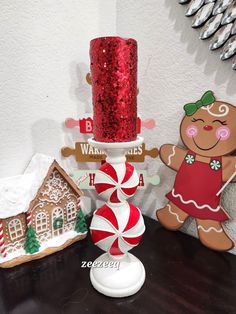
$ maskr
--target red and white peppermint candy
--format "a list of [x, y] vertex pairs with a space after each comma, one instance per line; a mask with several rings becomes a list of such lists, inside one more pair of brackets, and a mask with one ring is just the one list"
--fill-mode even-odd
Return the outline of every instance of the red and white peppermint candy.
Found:
[[139, 182], [139, 178], [137, 173], [134, 167], [130, 164], [126, 162], [127, 163], [120, 163], [111, 165], [110, 163], [106, 163], [102, 165], [98, 171], [95, 176], [95, 180], [94, 182], [96, 190], [100, 197], [113, 203], [117, 203], [125, 201], [129, 197], [133, 196], [137, 189]]
[[95, 211], [91, 224], [90, 228], [91, 234], [93, 241], [98, 247], [112, 255], [122, 255], [134, 247], [138, 245], [140, 241], [145, 230], [145, 227], [142, 215], [140, 210], [132, 204], [126, 202], [121, 204], [109, 204], [109, 206], [106, 204], [101, 207]]
[[2, 257], [6, 258], [5, 257], [7, 256], [5, 242], [4, 237], [3, 226], [1, 221], [0, 223], [0, 249]]

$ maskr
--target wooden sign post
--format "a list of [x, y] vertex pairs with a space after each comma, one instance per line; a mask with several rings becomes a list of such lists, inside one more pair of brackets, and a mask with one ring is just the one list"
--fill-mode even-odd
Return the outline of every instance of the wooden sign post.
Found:
[[[83, 190], [94, 189], [94, 182], [95, 176], [98, 170], [77, 170], [71, 175], [73, 179], [79, 187], [79, 188]], [[160, 179], [158, 175], [150, 176], [149, 177], [146, 170], [138, 170], [139, 180], [138, 190], [139, 189], [146, 189], [149, 184], [154, 185], [158, 185], [160, 181]]]
[[[99, 149], [91, 147], [88, 143], [89, 142], [76, 142], [75, 144], [75, 148], [67, 147], [62, 148], [61, 153], [63, 157], [75, 156], [76, 161], [79, 162], [100, 162], [106, 159], [106, 156], [103, 151], [99, 150]], [[146, 156], [151, 156], [149, 157], [156, 158], [158, 155], [158, 148], [153, 148], [149, 150], [148, 149], [147, 150], [144, 142], [143, 144], [129, 151], [126, 156], [128, 162], [144, 162]]]

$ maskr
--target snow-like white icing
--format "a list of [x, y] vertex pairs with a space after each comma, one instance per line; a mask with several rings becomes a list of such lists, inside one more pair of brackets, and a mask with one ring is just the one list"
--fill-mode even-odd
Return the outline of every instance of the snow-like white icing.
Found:
[[26, 211], [31, 200], [32, 200], [31, 196], [29, 192], [31, 188], [32, 182], [34, 179], [34, 174], [24, 174], [26, 175], [21, 175], [8, 178], [0, 179], [0, 218], [5, 218], [13, 216]]
[[53, 158], [42, 154], [35, 154], [32, 159], [25, 171], [23, 175], [0, 179], [0, 219], [14, 216], [20, 213], [26, 212], [28, 210], [30, 203], [34, 198], [44, 179], [48, 172], [49, 168], [54, 160]]
[[[57, 247], [62, 246], [66, 241], [74, 238], [77, 236], [86, 234], [88, 232], [82, 233], [77, 233], [76, 231], [72, 230], [67, 232], [66, 232], [61, 235], [57, 236], [47, 240], [48, 241], [43, 242], [40, 244], [40, 248], [38, 252], [34, 254], [31, 255], [33, 255], [37, 254], [43, 251], [48, 248]], [[0, 254], [0, 263], [6, 262], [20, 256], [29, 256], [32, 254], [26, 254], [24, 248], [22, 248], [15, 251], [11, 253], [8, 253], [6, 257], [4, 259]]]

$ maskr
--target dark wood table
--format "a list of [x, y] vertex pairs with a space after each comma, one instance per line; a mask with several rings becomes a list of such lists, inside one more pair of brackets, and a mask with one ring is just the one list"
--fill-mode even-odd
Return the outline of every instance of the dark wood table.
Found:
[[236, 256], [226, 253], [216, 253], [205, 248], [197, 240], [179, 232], [170, 232], [160, 227], [156, 221], [146, 218], [145, 219], [147, 229], [141, 245], [131, 251], [141, 259], [146, 269], [146, 281], [143, 287], [136, 295], [126, 298], [116, 299], [105, 297], [94, 290], [90, 283], [88, 268], [81, 268], [81, 261], [92, 261], [103, 252], [92, 244], [90, 237], [62, 251], [41, 260], [35, 261], [10, 269], [0, 270], [1, 293], [0, 298], [0, 314], [10, 313], [15, 314], [31, 314], [94, 313], [98, 314], [135, 313], [178, 313], [236, 313]]

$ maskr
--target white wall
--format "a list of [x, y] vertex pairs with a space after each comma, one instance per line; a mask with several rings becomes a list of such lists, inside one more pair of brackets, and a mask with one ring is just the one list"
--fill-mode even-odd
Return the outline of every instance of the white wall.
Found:
[[[231, 70], [231, 62], [220, 62], [219, 57], [219, 52], [213, 53], [209, 51], [207, 43], [199, 40], [199, 31], [191, 28], [191, 18], [185, 18], [184, 13], [187, 7], [179, 5], [177, 0], [128, 0], [117, 0], [117, 33], [122, 36], [133, 37], [138, 40], [139, 50], [139, 111], [144, 118], [155, 117], [157, 126], [154, 132], [144, 131], [143, 133], [149, 146], [157, 145], [159, 147], [165, 143], [180, 143], [179, 126], [183, 113], [182, 107], [186, 102], [199, 99], [205, 90], [212, 89], [218, 98], [236, 104], [236, 72]], [[135, 197], [135, 201], [147, 215], [155, 217], [155, 208], [159, 208], [166, 204], [165, 193], [171, 189], [175, 173], [162, 164], [157, 158], [154, 162], [150, 159], [145, 163], [150, 173], [158, 172], [161, 177], [161, 186], [150, 189], [144, 193], [138, 192]], [[226, 193], [224, 203], [225, 207], [233, 218], [233, 222], [229, 223], [228, 227], [236, 240], [236, 224], [236, 187], [232, 186]], [[188, 232], [195, 234], [195, 227], [193, 223], [186, 225]]]
[[[59, 157], [61, 148], [65, 143], [65, 137], [71, 137], [72, 131], [63, 129], [63, 121], [68, 117], [76, 118], [83, 113], [91, 110], [90, 97], [90, 88], [84, 80], [89, 67], [89, 41], [93, 38], [105, 34], [115, 34], [116, 1], [110, 0], [33, 0], [29, 1], [19, 0], [0, 1], [0, 136], [0, 177], [21, 174], [35, 151]], [[74, 132], [73, 136], [78, 135]]]

